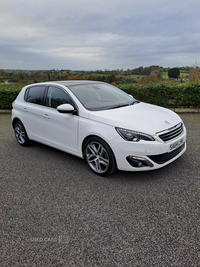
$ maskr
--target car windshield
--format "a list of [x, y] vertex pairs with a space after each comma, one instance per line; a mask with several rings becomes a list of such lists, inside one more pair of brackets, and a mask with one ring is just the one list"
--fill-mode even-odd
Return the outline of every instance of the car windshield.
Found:
[[118, 108], [125, 106], [131, 105], [138, 102], [137, 100], [136, 100], [132, 97], [116, 87], [113, 86], [105, 83], [89, 83], [91, 84], [86, 84], [67, 86], [72, 92], [79, 100], [85, 108], [92, 111], [105, 110], [109, 109]]

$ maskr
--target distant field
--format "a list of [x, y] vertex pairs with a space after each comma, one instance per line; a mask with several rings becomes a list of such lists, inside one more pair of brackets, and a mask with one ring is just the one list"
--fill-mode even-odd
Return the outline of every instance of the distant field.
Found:
[[[123, 84], [129, 87], [130, 83], [134, 83], [138, 82], [143, 78], [150, 75], [144, 75], [144, 73], [150, 73], [151, 70], [147, 68], [146, 71], [144, 67], [144, 69], [122, 71], [118, 70], [111, 71], [107, 70], [103, 71], [87, 72], [70, 72], [72, 73], [47, 72], [43, 71], [39, 72], [26, 72], [24, 71], [19, 73], [16, 71], [12, 73], [7, 73], [0, 69], [0, 89], [12, 89], [24, 85], [32, 83], [36, 83], [45, 81], [50, 80], [54, 81], [59, 80], [66, 80], [66, 79], [70, 80], [74, 79], [75, 80], [80, 80], [84, 79], [89, 80], [99, 80], [109, 83], [115, 82], [117, 84]], [[160, 73], [163, 79], [168, 80], [168, 68], [160, 68]], [[180, 70], [180, 75], [182, 78], [189, 75], [189, 72], [185, 70]], [[134, 73], [143, 73], [142, 75], [138, 74], [131, 74]]]
[[127, 76], [129, 77], [137, 79], [142, 79], [142, 78], [147, 76], [145, 75], [139, 75], [134, 74]]
[[[139, 80], [142, 79], [142, 78], [148, 76], [146, 75], [132, 74], [124, 77], [127, 77], [137, 79]], [[162, 69], [161, 71], [161, 75], [163, 79], [168, 79], [168, 70], [166, 69]], [[93, 73], [89, 75], [91, 76], [95, 75], [96, 76], [108, 76], [112, 74], [97, 73]], [[180, 70], [180, 75], [185, 77], [185, 76], [189, 75], [189, 72], [182, 70]], [[123, 74], [119, 73], [118, 75], [120, 76], [124, 76]]]
[[[161, 74], [162, 78], [167, 79], [168, 79], [168, 71], [161, 71]], [[189, 73], [185, 71], [180, 70], [180, 76], [184, 76], [184, 77], [188, 75], [189, 75]]]
[[93, 73], [91, 74], [87, 74], [84, 76], [89, 76], [87, 75], [91, 76], [95, 75], [96, 76], [108, 76], [112, 74], [108, 74], [98, 73]]

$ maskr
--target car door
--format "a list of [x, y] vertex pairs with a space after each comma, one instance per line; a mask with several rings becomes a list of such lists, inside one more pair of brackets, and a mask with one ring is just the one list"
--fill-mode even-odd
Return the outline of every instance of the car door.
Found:
[[79, 116], [73, 114], [59, 113], [56, 108], [60, 105], [67, 103], [71, 104], [75, 107], [74, 103], [65, 90], [61, 88], [53, 86], [49, 86], [48, 89], [46, 99], [46, 105], [47, 109], [43, 114], [43, 121], [44, 133], [45, 143], [56, 148], [60, 149], [73, 154], [77, 154], [77, 139], [78, 133]]
[[27, 132], [30, 139], [35, 141], [44, 142], [43, 120], [42, 114], [44, 111], [46, 107], [44, 107], [43, 102], [44, 100], [45, 86], [32, 86], [26, 89], [25, 95], [24, 97], [24, 101], [21, 106], [21, 117], [20, 117], [25, 127]]

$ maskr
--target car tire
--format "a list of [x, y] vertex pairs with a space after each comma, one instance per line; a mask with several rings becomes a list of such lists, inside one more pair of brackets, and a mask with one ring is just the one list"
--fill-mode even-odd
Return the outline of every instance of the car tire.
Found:
[[14, 125], [14, 128], [15, 136], [18, 142], [21, 146], [28, 146], [30, 143], [30, 141], [27, 134], [24, 126], [20, 120], [17, 120]]
[[111, 149], [107, 143], [103, 140], [98, 137], [92, 137], [86, 141], [83, 148], [83, 155], [85, 160], [92, 171], [96, 174], [102, 176], [107, 176], [112, 174], [112, 173], [116, 171], [116, 161], [113, 153]]

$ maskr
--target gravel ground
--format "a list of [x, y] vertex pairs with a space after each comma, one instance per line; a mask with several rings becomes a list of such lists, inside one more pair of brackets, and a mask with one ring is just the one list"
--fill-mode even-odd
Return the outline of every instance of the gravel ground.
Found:
[[0, 115], [0, 171], [1, 193], [1, 235], [2, 249], [1, 266], [30, 266], [47, 267], [54, 266], [117, 267], [154, 266], [159, 267], [178, 266], [182, 267], [200, 266], [200, 137], [200, 114], [185, 114], [181, 116], [185, 123], [188, 131], [188, 148], [186, 153], [176, 161], [162, 169], [144, 173], [118, 172], [108, 178], [101, 178], [92, 173], [82, 160], [73, 156], [37, 143], [25, 148], [18, 145], [11, 127], [11, 114]]

